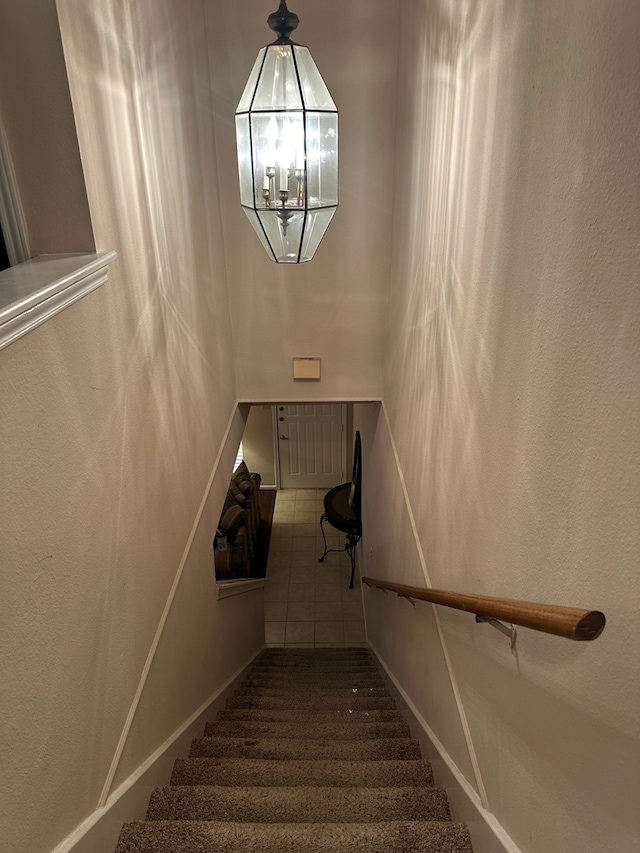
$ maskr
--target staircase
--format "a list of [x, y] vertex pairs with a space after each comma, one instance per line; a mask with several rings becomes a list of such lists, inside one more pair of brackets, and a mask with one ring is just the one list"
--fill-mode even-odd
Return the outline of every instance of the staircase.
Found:
[[451, 821], [446, 792], [434, 787], [432, 773], [381, 678], [375, 659], [368, 649], [268, 649], [261, 655], [216, 721], [207, 724], [204, 737], [193, 741], [190, 758], [176, 760], [170, 786], [153, 791], [145, 821], [124, 824], [115, 853], [339, 853], [401, 853], [472, 853], [466, 826]]

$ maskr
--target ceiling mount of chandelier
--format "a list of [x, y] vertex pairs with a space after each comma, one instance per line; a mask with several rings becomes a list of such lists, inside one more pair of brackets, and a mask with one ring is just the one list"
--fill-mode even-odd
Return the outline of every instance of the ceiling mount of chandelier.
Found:
[[236, 131], [241, 203], [247, 216], [271, 259], [278, 263], [301, 263], [311, 260], [338, 206], [338, 118], [337, 109], [308, 49], [291, 41], [290, 35], [298, 25], [298, 16], [288, 10], [285, 0], [281, 0], [278, 10], [269, 16], [268, 25], [278, 34], [278, 39], [260, 50], [236, 112]]

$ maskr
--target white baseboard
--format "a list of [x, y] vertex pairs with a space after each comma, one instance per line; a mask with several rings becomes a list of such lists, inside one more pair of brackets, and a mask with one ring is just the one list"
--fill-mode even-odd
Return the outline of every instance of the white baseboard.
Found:
[[372, 649], [386, 673], [399, 708], [406, 713], [406, 721], [412, 729], [412, 733], [420, 742], [422, 753], [432, 764], [436, 784], [447, 791], [453, 819], [465, 823], [470, 832], [474, 853], [522, 853], [521, 849], [513, 841], [493, 814], [483, 806], [478, 795], [403, 689], [397, 681], [376, 648], [370, 643]]
[[191, 740], [202, 735], [204, 725], [218, 709], [224, 707], [227, 698], [235, 689], [237, 682], [264, 647], [262, 647], [248, 660], [168, 739], [129, 777], [110, 795], [104, 807], [98, 809], [84, 821], [54, 849], [51, 853], [114, 853], [123, 822], [144, 819], [151, 792], [155, 787], [168, 785], [175, 759], [188, 756]]

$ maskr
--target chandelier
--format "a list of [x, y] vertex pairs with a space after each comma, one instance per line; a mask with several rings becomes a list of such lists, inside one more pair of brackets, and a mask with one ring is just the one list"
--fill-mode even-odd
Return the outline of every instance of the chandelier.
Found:
[[338, 205], [338, 116], [336, 107], [308, 48], [291, 42], [290, 34], [298, 25], [299, 17], [287, 9], [286, 0], [281, 0], [278, 11], [269, 16], [267, 25], [279, 35], [276, 41], [260, 49], [235, 115], [241, 205], [270, 258], [277, 263], [303, 263], [312, 259]]

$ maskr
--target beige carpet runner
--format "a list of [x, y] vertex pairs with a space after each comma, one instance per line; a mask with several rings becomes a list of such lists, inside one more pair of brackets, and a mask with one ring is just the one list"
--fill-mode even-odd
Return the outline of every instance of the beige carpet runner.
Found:
[[215, 721], [207, 724], [204, 737], [193, 741], [189, 758], [176, 760], [170, 786], [153, 791], [145, 820], [124, 825], [115, 853], [334, 853], [387, 853], [472, 853], [466, 826], [451, 821], [446, 794], [433, 786], [432, 772], [384, 684], [373, 655], [366, 649], [268, 649], [263, 653]]

